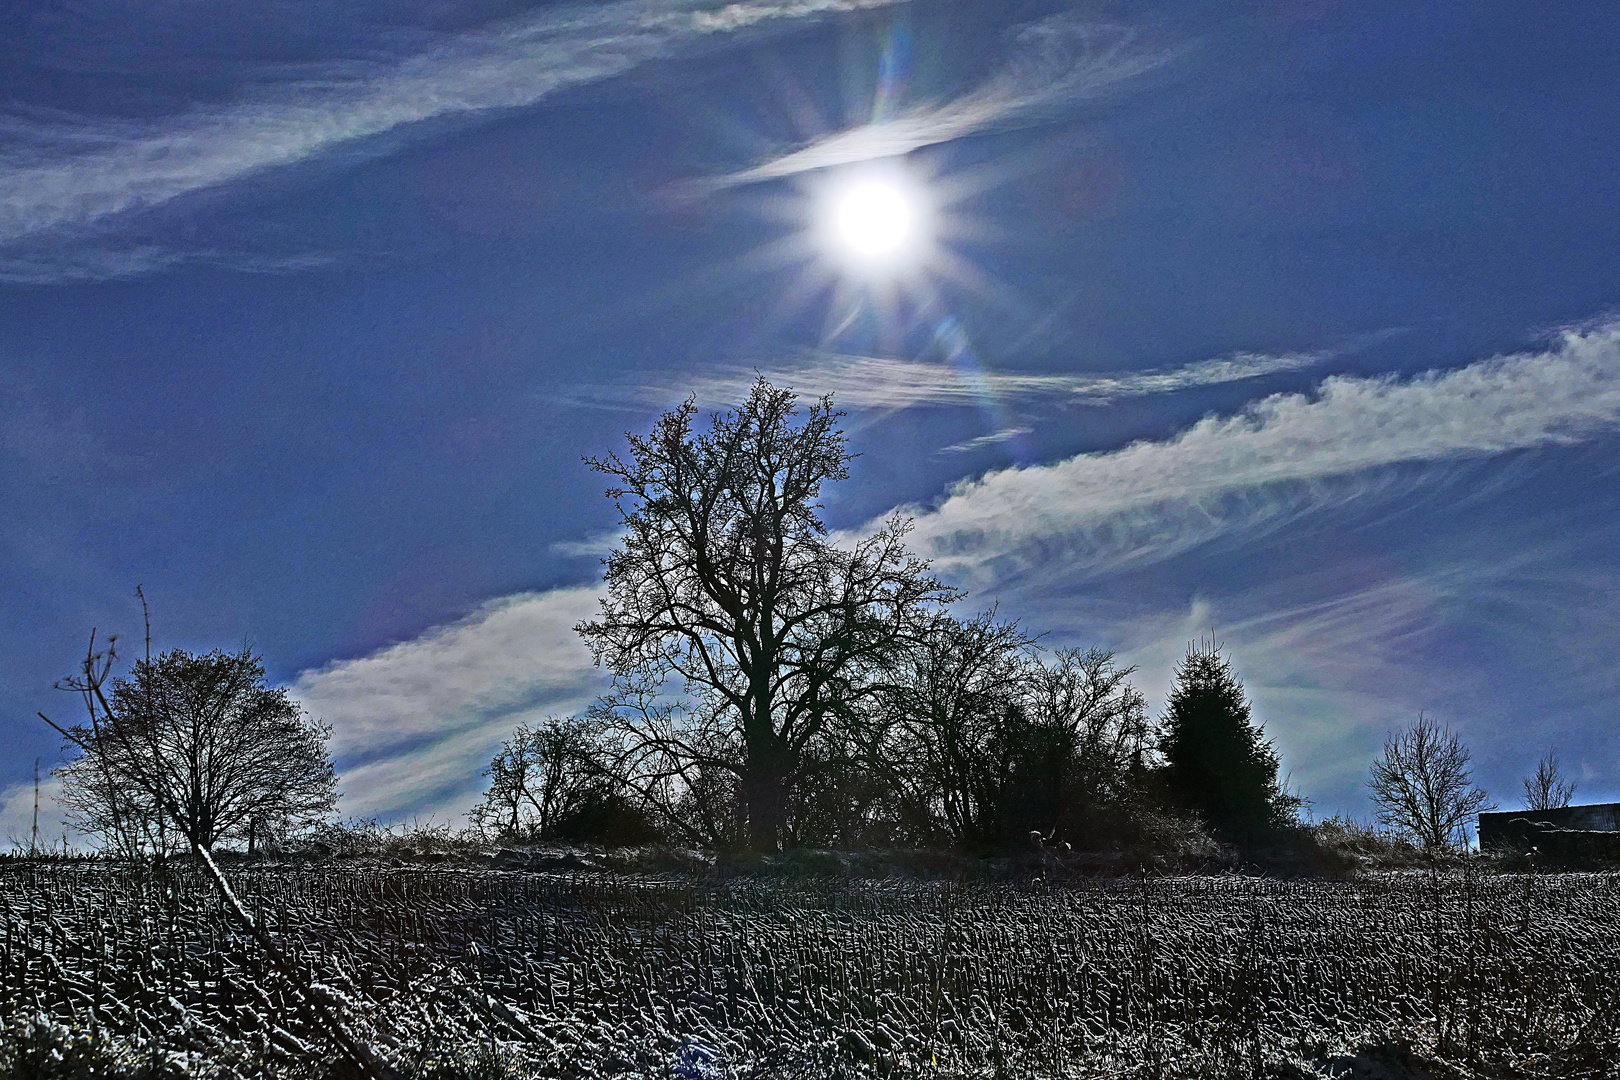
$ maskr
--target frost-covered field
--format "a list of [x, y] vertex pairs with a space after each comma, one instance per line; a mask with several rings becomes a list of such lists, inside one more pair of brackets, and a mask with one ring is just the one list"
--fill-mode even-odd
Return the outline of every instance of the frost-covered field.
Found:
[[[1348, 882], [1288, 882], [1242, 877], [1194, 877], [1017, 886], [890, 880], [692, 879], [339, 865], [231, 872], [246, 903], [408, 1073], [441, 1076], [1061, 1076], [1333, 1075], [1407, 1040], [1443, 1076], [1612, 1076], [1620, 1074], [1620, 875], [1382, 874]], [[225, 919], [205, 880], [189, 871], [14, 864], [0, 869], [4, 914], [0, 1001], [27, 1053], [125, 1054], [132, 1067], [167, 1061], [188, 1074], [320, 1076], [325, 1040], [302, 1021], [293, 993]]]

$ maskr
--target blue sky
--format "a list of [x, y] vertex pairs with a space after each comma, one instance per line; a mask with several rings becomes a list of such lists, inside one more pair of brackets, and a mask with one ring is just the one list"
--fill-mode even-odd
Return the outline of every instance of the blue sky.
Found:
[[[1386, 733], [1426, 710], [1464, 733], [1485, 787], [1507, 808], [1538, 754], [1554, 746], [1588, 798], [1618, 797], [1620, 360], [1619, 25], [1610, 6], [1296, 2], [1208, 6], [1013, 0], [625, 0], [585, 6], [444, 0], [393, 5], [130, 3], [12, 5], [0, 22], [0, 827], [17, 833], [35, 760], [56, 761], [57, 743], [33, 712], [74, 715], [51, 681], [70, 671], [92, 626], [138, 639], [143, 584], [159, 647], [250, 644], [335, 732], [350, 814], [449, 816], [472, 804], [491, 750], [519, 719], [582, 707], [601, 685], [568, 627], [588, 614], [615, 516], [580, 456], [605, 452], [687, 394], [723, 406], [759, 371], [845, 407], [855, 476], [826, 500], [829, 524], [852, 534], [898, 506], [916, 518], [915, 546], [953, 580], [1054, 643], [1117, 648], [1157, 703], [1189, 638], [1217, 633], [1313, 812], [1365, 815], [1364, 772]], [[915, 220], [902, 251], [882, 266], [856, 260], [829, 231], [849, 188], [894, 184]]]

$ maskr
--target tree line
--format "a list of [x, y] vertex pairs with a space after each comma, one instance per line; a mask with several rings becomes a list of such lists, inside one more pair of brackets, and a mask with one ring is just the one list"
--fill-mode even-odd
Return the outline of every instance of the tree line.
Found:
[[[802, 406], [793, 392], [758, 380], [740, 407], [702, 419], [692, 399], [661, 416], [647, 435], [628, 435], [628, 451], [586, 461], [605, 477], [620, 516], [621, 540], [605, 561], [601, 612], [575, 628], [611, 679], [608, 691], [585, 713], [516, 729], [490, 764], [488, 790], [469, 818], [495, 841], [677, 842], [717, 848], [908, 846], [988, 852], [1059, 843], [1079, 850], [1161, 843], [1192, 828], [1243, 849], [1298, 839], [1301, 797], [1285, 788], [1276, 749], [1254, 718], [1240, 679], [1215, 641], [1193, 642], [1178, 667], [1163, 713], [1156, 719], [1112, 653], [1101, 649], [1046, 649], [1012, 618], [955, 613], [965, 598], [906, 548], [907, 521], [893, 516], [868, 537], [832, 537], [821, 518], [824, 489], [848, 478], [851, 458], [830, 396]], [[335, 811], [336, 777], [325, 747], [330, 731], [265, 682], [263, 665], [250, 651], [146, 654], [125, 677], [111, 678], [114, 643], [97, 650], [94, 638], [78, 673], [59, 685], [82, 698], [87, 720], [57, 727], [76, 757], [59, 771], [75, 825], [128, 855], [284, 838]], [[1425, 717], [1387, 742], [1368, 783], [1382, 822], [1430, 847], [1450, 846], [1487, 797], [1471, 780], [1468, 752], [1456, 735]], [[1525, 786], [1529, 800], [1566, 805], [1573, 791], [1549, 755]]]
[[519, 732], [492, 764], [490, 790], [476, 817], [508, 836], [545, 835], [620, 809], [625, 830], [653, 830], [701, 845], [745, 847], [907, 845], [990, 851], [1045, 838], [1076, 844], [1139, 838], [1163, 807], [1195, 812], [1218, 836], [1247, 843], [1285, 827], [1296, 802], [1278, 785], [1278, 756], [1253, 723], [1240, 685], [1212, 643], [1188, 653], [1162, 731], [1149, 721], [1145, 701], [1107, 651], [1045, 650], [1016, 623], [992, 611], [964, 619], [950, 610], [964, 598], [906, 548], [907, 522], [893, 516], [868, 537], [831, 538], [820, 515], [823, 491], [848, 476], [851, 458], [829, 397], [801, 407], [794, 393], [760, 379], [739, 408], [701, 420], [694, 400], [661, 416], [649, 434], [628, 436], [628, 453], [590, 460], [620, 512], [621, 540], [606, 562], [600, 615], [576, 628], [611, 678], [611, 688], [585, 716]]

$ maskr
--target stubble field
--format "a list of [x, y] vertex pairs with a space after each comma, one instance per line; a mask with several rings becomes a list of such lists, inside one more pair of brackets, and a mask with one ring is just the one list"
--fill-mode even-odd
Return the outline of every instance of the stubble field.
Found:
[[[1449, 1076], [1469, 1077], [1620, 1076], [1620, 874], [1505, 875], [1471, 871], [1382, 873], [1345, 881], [1284, 881], [1237, 876], [1005, 883], [892, 879], [693, 877], [337, 865], [229, 872], [247, 907], [407, 1075], [442, 1077], [994, 1076], [998, 1077]], [[192, 869], [15, 863], [0, 868], [4, 921], [0, 985], [14, 1075], [31, 1056], [121, 1062], [126, 1075], [342, 1076], [344, 1065], [298, 1005], [298, 993], [228, 921], [207, 880]]]

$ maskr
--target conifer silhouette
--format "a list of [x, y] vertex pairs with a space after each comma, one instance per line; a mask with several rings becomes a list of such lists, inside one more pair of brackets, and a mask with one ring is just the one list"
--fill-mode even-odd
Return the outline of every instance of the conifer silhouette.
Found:
[[1214, 641], [1192, 643], [1177, 670], [1164, 715], [1160, 749], [1165, 763], [1161, 775], [1171, 802], [1198, 814], [1218, 837], [1241, 845], [1261, 840], [1287, 823], [1298, 801], [1284, 793], [1278, 781], [1279, 756], [1253, 717], [1242, 684]]

